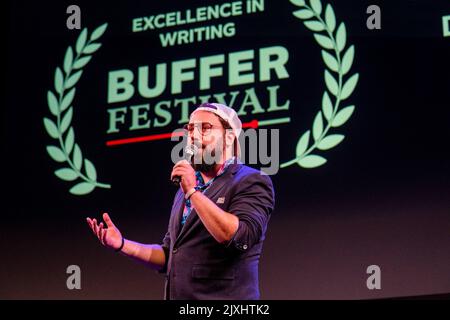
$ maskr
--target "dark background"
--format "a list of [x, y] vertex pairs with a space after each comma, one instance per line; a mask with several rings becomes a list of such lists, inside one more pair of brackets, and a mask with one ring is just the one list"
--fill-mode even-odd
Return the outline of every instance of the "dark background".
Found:
[[[311, 126], [325, 88], [320, 51], [310, 32], [291, 14], [296, 8], [288, 1], [266, 1], [265, 13], [229, 19], [236, 22], [237, 33], [235, 37], [162, 49], [156, 31], [131, 34], [131, 18], [203, 6], [203, 1], [172, 1], [159, 4], [148, 1], [131, 1], [116, 3], [79, 1], [75, 3], [64, 1], [55, 2], [9, 1], [4, 11], [6, 63], [3, 68], [1, 147], [2, 168], [0, 297], [11, 299], [161, 299], [163, 295], [163, 277], [145, 267], [104, 249], [93, 236], [85, 221], [85, 216], [98, 217], [107, 210], [126, 238], [145, 243], [160, 243], [165, 232], [175, 189], [168, 181], [171, 168], [170, 153], [173, 142], [162, 141], [133, 144], [109, 148], [105, 147], [107, 122], [106, 83], [108, 70], [150, 65], [160, 62], [281, 44], [290, 50], [289, 79], [275, 82], [281, 86], [282, 96], [291, 100], [289, 115], [295, 122], [280, 127], [282, 144], [281, 159], [285, 161], [293, 158], [297, 137]], [[357, 107], [349, 122], [335, 131], [347, 135], [339, 146], [322, 153], [329, 160], [323, 167], [306, 170], [295, 165], [282, 170], [272, 178], [276, 191], [276, 208], [270, 222], [260, 266], [261, 298], [266, 299], [353, 299], [420, 295], [450, 292], [450, 228], [449, 111], [450, 91], [449, 69], [450, 39], [442, 36], [442, 16], [450, 14], [448, 1], [336, 1], [332, 2], [338, 21], [346, 22], [349, 43], [356, 45], [356, 56], [351, 72], [360, 72], [359, 84], [347, 102]], [[61, 65], [67, 46], [74, 44], [79, 32], [66, 29], [66, 7], [78, 3], [82, 13], [82, 27], [92, 28], [109, 21], [109, 28], [101, 39], [103, 46], [94, 56], [77, 86], [73, 124], [84, 155], [95, 163], [101, 182], [112, 183], [113, 189], [98, 189], [86, 196], [73, 196], [67, 192], [72, 185], [55, 177], [53, 171], [60, 167], [47, 155], [45, 147], [53, 142], [44, 129], [42, 119], [49, 115], [46, 99], [47, 90], [53, 89], [54, 68]], [[366, 7], [377, 3], [382, 9], [382, 30], [366, 29]], [[82, 290], [68, 290], [66, 269], [70, 264], [80, 265], [82, 274]], [[368, 290], [366, 268], [373, 263], [381, 267], [381, 290]], [[121, 105], [147, 102], [137, 97]], [[218, 83], [211, 92], [226, 91]], [[187, 97], [198, 93], [191, 91], [181, 96]]]

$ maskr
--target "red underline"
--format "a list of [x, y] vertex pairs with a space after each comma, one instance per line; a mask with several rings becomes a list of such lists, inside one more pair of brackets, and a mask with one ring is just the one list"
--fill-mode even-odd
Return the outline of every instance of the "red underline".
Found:
[[[171, 133], [166, 133], [156, 134], [144, 136], [129, 138], [120, 139], [112, 140], [107, 141], [106, 144], [108, 146], [113, 146], [127, 144], [159, 140], [173, 138], [171, 137], [183, 136], [184, 132], [169, 132]], [[247, 122], [242, 124], [242, 128], [252, 128], [254, 129], [258, 128], [258, 122], [257, 120], [253, 120], [249, 122]]]

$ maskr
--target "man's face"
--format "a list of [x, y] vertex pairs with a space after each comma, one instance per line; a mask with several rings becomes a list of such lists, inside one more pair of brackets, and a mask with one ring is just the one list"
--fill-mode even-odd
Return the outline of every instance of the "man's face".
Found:
[[224, 144], [225, 130], [218, 117], [213, 113], [205, 111], [196, 111], [191, 117], [189, 123], [190, 125], [194, 125], [193, 131], [188, 131], [189, 139], [189, 143], [195, 144], [199, 149], [196, 157], [192, 160], [194, 169], [198, 171], [205, 172], [211, 170], [215, 165], [221, 161], [222, 156], [224, 149]]

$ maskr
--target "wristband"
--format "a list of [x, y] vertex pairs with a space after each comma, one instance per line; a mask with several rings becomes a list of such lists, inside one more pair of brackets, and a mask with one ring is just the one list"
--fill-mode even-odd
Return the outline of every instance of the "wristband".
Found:
[[198, 191], [197, 189], [193, 188], [192, 188], [186, 193], [185, 198], [185, 200], [189, 200], [189, 199], [192, 195], [193, 194], [197, 191]]
[[124, 238], [123, 236], [122, 239], [121, 246], [117, 249], [115, 249], [115, 252], [120, 252], [123, 248], [125, 239]]

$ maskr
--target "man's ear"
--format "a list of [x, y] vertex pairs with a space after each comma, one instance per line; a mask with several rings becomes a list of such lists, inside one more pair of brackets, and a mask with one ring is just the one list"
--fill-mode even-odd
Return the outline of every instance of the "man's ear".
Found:
[[225, 129], [225, 138], [226, 146], [232, 146], [233, 143], [235, 139], [235, 135], [232, 129]]

